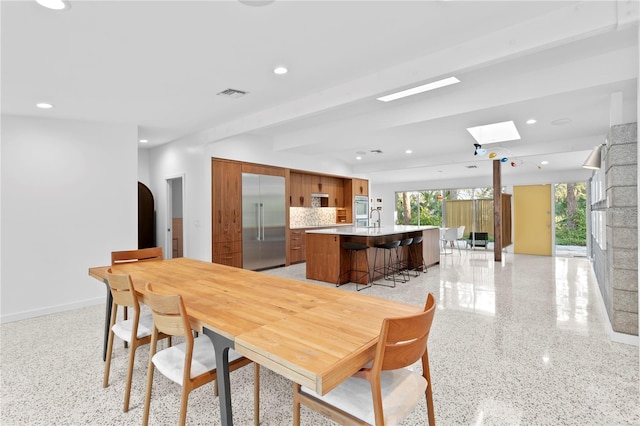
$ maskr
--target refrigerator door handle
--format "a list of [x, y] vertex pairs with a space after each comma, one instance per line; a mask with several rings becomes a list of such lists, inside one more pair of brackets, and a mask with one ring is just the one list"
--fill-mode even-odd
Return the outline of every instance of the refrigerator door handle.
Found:
[[256, 215], [256, 225], [257, 233], [256, 240], [259, 241], [260, 241], [260, 237], [261, 235], [260, 230], [261, 226], [260, 217], [260, 203], [255, 203], [255, 205], [256, 211], [255, 209]]
[[263, 203], [260, 203], [260, 212], [261, 216], [260, 221], [260, 228], [262, 232], [261, 241], [264, 241], [265, 239], [265, 234], [264, 223], [265, 225], [264, 216], [264, 207]]

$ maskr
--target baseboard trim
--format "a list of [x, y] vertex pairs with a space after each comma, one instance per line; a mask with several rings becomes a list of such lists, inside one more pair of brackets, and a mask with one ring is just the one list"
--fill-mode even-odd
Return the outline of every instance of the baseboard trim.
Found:
[[640, 340], [639, 336], [637, 336], [616, 332], [611, 329], [610, 323], [609, 322], [610, 336], [611, 340], [614, 342], [626, 344], [638, 347], [640, 347]]
[[99, 298], [88, 299], [67, 304], [53, 306], [27, 311], [4, 315], [0, 315], [0, 324], [4, 324], [38, 317], [51, 314], [68, 311], [70, 310], [103, 304], [104, 306], [105, 300], [104, 296]]

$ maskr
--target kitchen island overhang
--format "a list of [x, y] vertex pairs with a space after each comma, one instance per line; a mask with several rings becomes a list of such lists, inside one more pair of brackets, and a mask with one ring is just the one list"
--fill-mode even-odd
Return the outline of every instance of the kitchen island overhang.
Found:
[[[356, 279], [355, 275], [350, 277], [347, 273], [350, 269], [348, 252], [342, 248], [342, 242], [352, 242], [369, 246], [367, 258], [368, 262], [367, 268], [371, 272], [373, 281], [383, 278], [381, 274], [373, 272], [382, 267], [383, 258], [381, 254], [375, 257], [376, 245], [419, 236], [423, 236], [423, 241], [415, 247], [422, 253], [426, 267], [438, 263], [440, 259], [439, 236], [439, 228], [434, 226], [395, 225], [397, 226], [367, 227], [340, 227], [309, 230], [306, 231], [306, 278], [331, 283], [338, 286]], [[361, 269], [365, 266], [363, 257], [359, 257], [357, 267], [352, 269]], [[361, 277], [358, 282], [365, 285], [366, 277]], [[406, 258], [409, 258], [408, 253], [409, 247], [404, 247]], [[409, 264], [409, 268], [418, 266]]]

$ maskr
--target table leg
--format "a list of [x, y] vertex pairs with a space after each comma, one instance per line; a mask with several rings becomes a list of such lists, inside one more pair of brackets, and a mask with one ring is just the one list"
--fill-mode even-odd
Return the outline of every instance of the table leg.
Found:
[[209, 337], [213, 343], [216, 359], [216, 364], [220, 409], [221, 421], [221, 425], [228, 426], [232, 426], [233, 424], [229, 375], [228, 350], [234, 347], [233, 341], [214, 332], [205, 327], [202, 332]]
[[103, 348], [103, 361], [106, 361], [106, 357], [108, 341], [109, 329], [111, 313], [112, 304], [113, 300], [109, 285], [105, 281], [107, 292], [106, 305], [105, 322], [105, 326]]

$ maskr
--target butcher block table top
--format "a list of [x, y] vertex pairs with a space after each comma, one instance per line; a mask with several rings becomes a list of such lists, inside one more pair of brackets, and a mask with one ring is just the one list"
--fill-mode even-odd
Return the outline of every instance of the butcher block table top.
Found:
[[398, 317], [420, 312], [423, 308], [333, 288], [207, 262], [184, 258], [166, 260], [139, 262], [89, 269], [89, 275], [103, 282], [109, 267], [115, 273], [129, 273], [136, 289], [144, 301], [144, 285], [150, 281], [157, 292], [182, 295], [194, 329], [201, 331], [205, 328], [232, 341], [237, 352], [287, 378], [324, 394], [346, 379], [374, 357], [375, 348], [382, 321], [386, 317]]

